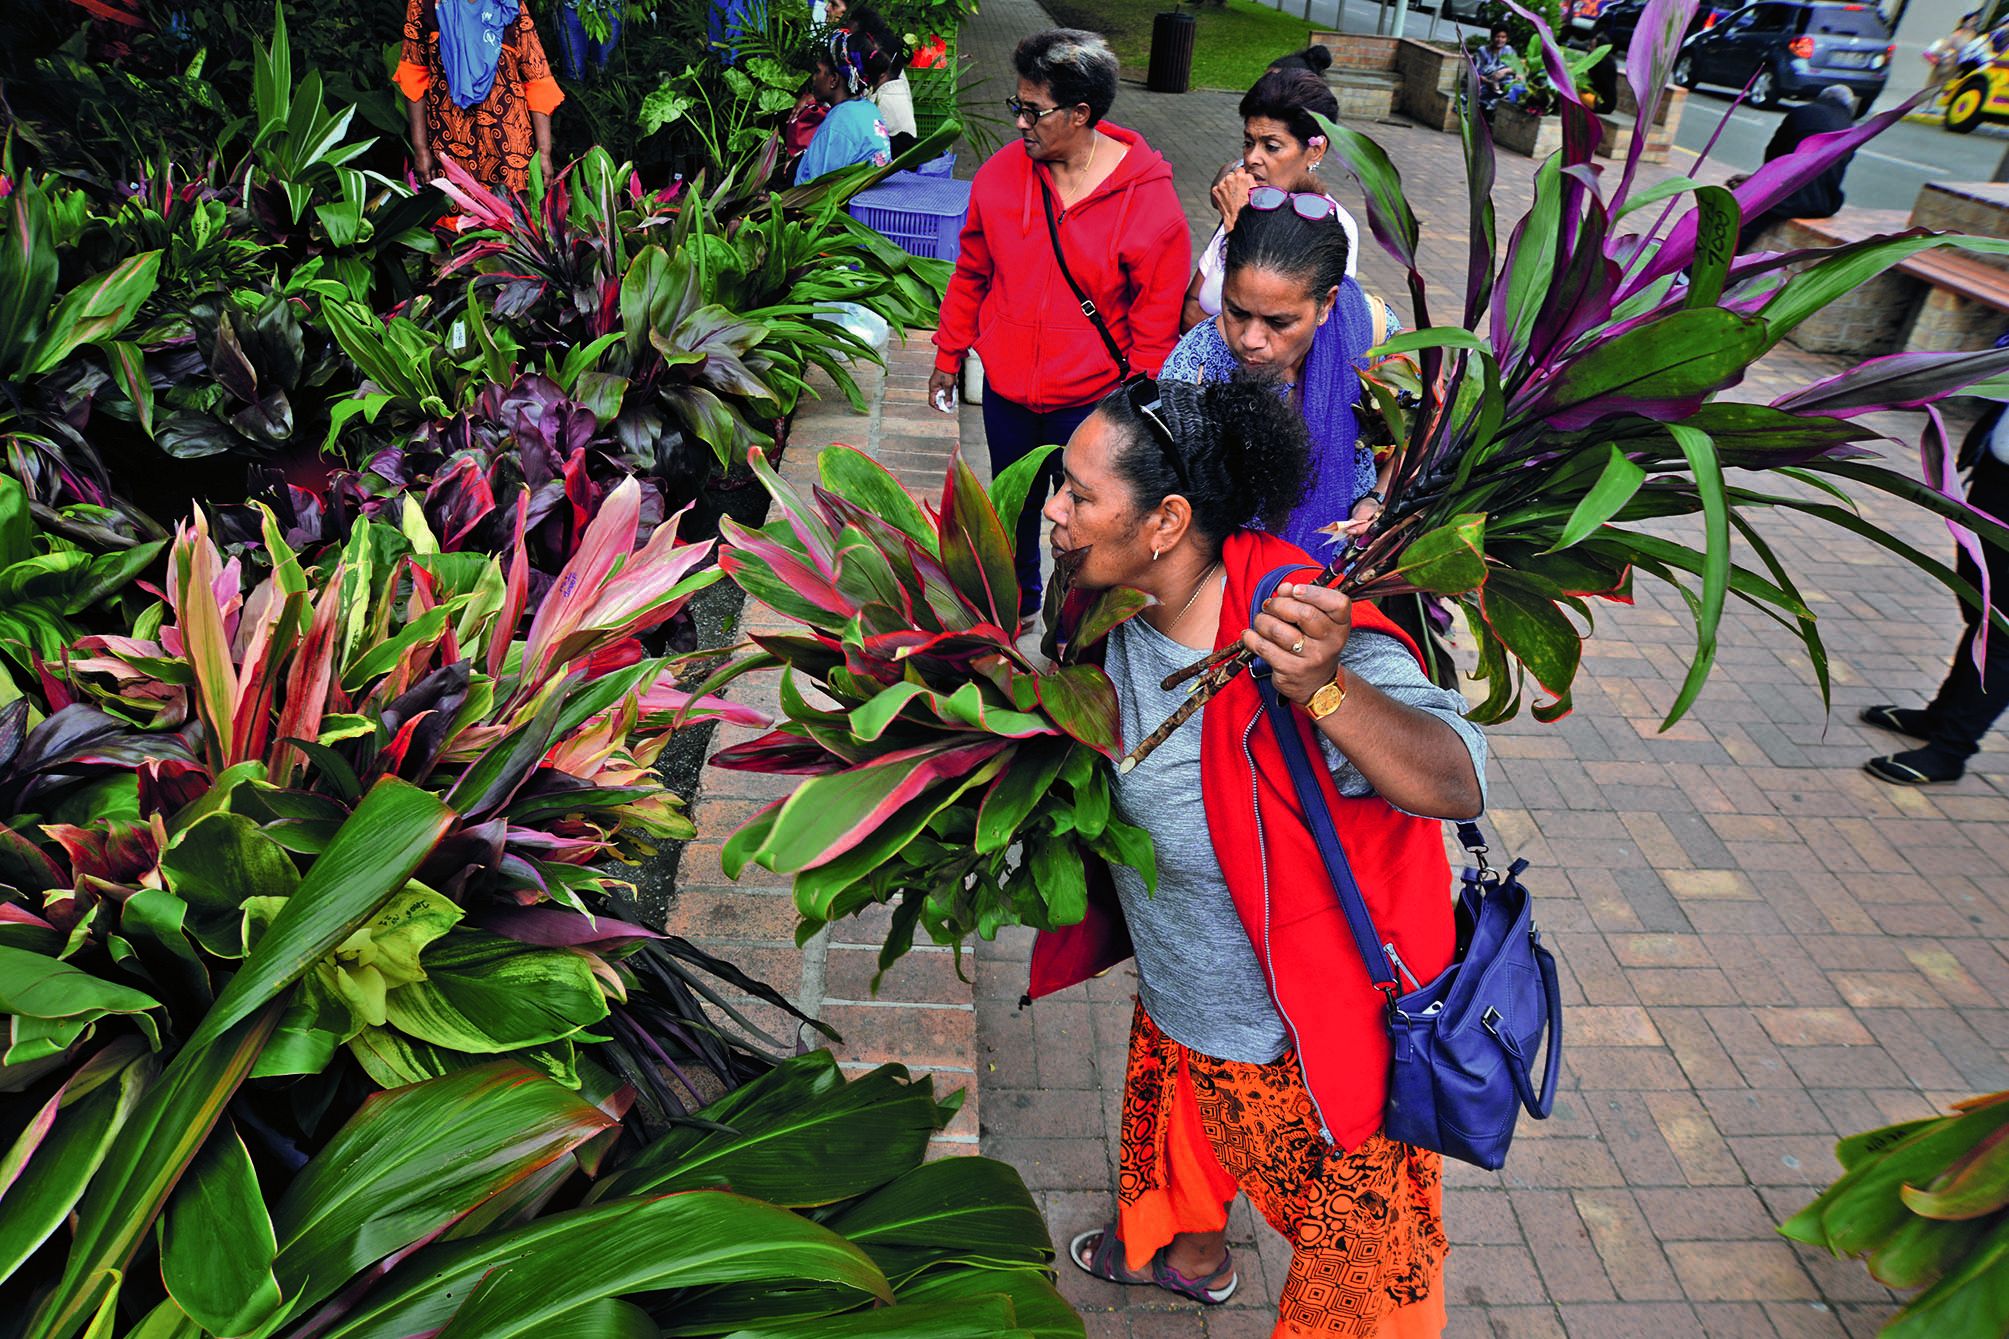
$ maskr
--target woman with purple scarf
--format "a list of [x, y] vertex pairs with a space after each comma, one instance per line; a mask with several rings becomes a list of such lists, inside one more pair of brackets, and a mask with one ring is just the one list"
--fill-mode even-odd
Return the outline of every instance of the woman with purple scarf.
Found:
[[1190, 329], [1164, 364], [1160, 379], [1199, 383], [1227, 380], [1240, 373], [1274, 379], [1307, 424], [1314, 448], [1308, 491], [1281, 528], [1281, 537], [1328, 561], [1339, 548], [1371, 524], [1385, 500], [1387, 461], [1378, 466], [1371, 448], [1362, 443], [1357, 408], [1366, 351], [1400, 329], [1394, 312], [1348, 277], [1349, 239], [1328, 196], [1261, 186], [1252, 191], [1227, 240], [1220, 315]]

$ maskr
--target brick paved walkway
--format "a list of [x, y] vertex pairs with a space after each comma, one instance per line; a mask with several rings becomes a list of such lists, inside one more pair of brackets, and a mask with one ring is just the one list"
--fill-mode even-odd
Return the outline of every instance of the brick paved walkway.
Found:
[[[785, 878], [750, 866], [735, 885], [720, 874], [721, 843], [755, 811], [794, 789], [795, 778], [705, 768], [693, 814], [698, 837], [683, 853], [665, 928], [725, 957], [788, 995], [797, 1006], [841, 1032], [844, 1043], [832, 1047], [847, 1070], [865, 1070], [890, 1061], [937, 1076], [937, 1095], [965, 1089], [963, 1109], [933, 1144], [936, 1154], [976, 1152], [979, 1095], [972, 1081], [976, 1047], [971, 985], [958, 976], [950, 949], [916, 947], [873, 995], [870, 986], [888, 923], [883, 913], [834, 924], [799, 950], [794, 939], [797, 919]], [[860, 417], [824, 382], [825, 398], [806, 402], [796, 418], [779, 473], [805, 495], [817, 479], [816, 456], [825, 446], [840, 441], [870, 453], [922, 496], [935, 497], [960, 433], [956, 421], [926, 408], [925, 386], [934, 351], [924, 330], [889, 351], [887, 370], [855, 369], [872, 409]], [[755, 675], [736, 683], [728, 696], [779, 715], [774, 675]], [[772, 1036], [794, 1039], [793, 1021], [772, 1006], [736, 999], [732, 1002]], [[763, 606], [747, 604], [740, 633], [796, 631]], [[722, 748], [761, 733], [744, 727], [721, 726], [713, 747]]]
[[[1894, 741], [1852, 722], [1866, 702], [1920, 703], [1942, 676], [1958, 624], [1950, 598], [1863, 543], [1790, 521], [1768, 531], [1816, 609], [1833, 659], [1835, 710], [1825, 715], [1793, 635], [1751, 612], [1726, 616], [1718, 668], [1697, 710], [1670, 732], [1656, 728], [1680, 681], [1691, 633], [1677, 597], [1649, 585], [1633, 609], [1601, 605], [1570, 718], [1552, 727], [1522, 719], [1494, 730], [1490, 821], [1506, 847], [1534, 861], [1539, 917], [1562, 958], [1568, 1013], [1565, 1088], [1551, 1122], [1528, 1123], [1504, 1172], [1450, 1171], [1448, 1280], [1454, 1336], [1869, 1336], [1891, 1311], [1890, 1297], [1860, 1269], [1790, 1245], [1771, 1230], [1836, 1173], [1830, 1149], [1837, 1134], [1926, 1113], [1952, 1098], [2009, 1084], [2009, 746], [1999, 731], [1965, 782], [1924, 792], [1885, 788], [1856, 769]], [[1041, 1197], [1058, 1242], [1109, 1217], [1118, 1093], [1134, 977], [1123, 971], [1021, 1013], [1026, 938], [1013, 935], [978, 954], [976, 1012], [982, 1151], [1017, 1163]], [[1287, 1253], [1238, 1203], [1230, 1220], [1245, 1287], [1231, 1306], [1202, 1314], [1159, 1293], [1097, 1284], [1063, 1265], [1061, 1285], [1088, 1316], [1090, 1336], [1266, 1336]], [[1171, 157], [1198, 244], [1213, 227], [1205, 187], [1240, 142], [1232, 96], [1159, 97], [1126, 83], [1113, 114]], [[1464, 178], [1456, 138], [1413, 128], [1370, 127], [1401, 167], [1424, 223], [1423, 266], [1448, 317], [1465, 267]], [[1046, 23], [1033, 0], [988, 0], [961, 43], [990, 72], [1008, 70], [1011, 42]], [[1765, 398], [1841, 366], [1788, 349], [1759, 370], [1750, 398]], [[1944, 527], [1895, 505], [1866, 500], [1864, 514], [1931, 553], [1948, 548]], [[1502, 233], [1526, 203], [1528, 160], [1500, 156]], [[1387, 254], [1373, 246], [1361, 260], [1364, 282], [1393, 299], [1406, 291]], [[1894, 457], [1909, 453], [1915, 424], [1893, 418]]]

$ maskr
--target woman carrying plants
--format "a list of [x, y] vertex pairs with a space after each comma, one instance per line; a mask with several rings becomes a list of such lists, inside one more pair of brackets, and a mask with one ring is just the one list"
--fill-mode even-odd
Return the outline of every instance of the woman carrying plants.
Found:
[[845, 167], [867, 162], [884, 167], [892, 158], [890, 139], [875, 104], [866, 96], [892, 72], [892, 57], [870, 33], [836, 29], [818, 50], [810, 87], [818, 99], [830, 106], [796, 167], [794, 181], [798, 186]]
[[1283, 520], [1280, 535], [1326, 562], [1335, 546], [1366, 530], [1384, 505], [1392, 454], [1377, 464], [1374, 450], [1362, 441], [1361, 372], [1367, 351], [1401, 327], [1391, 308], [1367, 295], [1346, 272], [1352, 249], [1336, 205], [1323, 193], [1292, 193], [1267, 183], [1251, 190], [1228, 238], [1223, 267], [1221, 313], [1189, 330], [1164, 365], [1166, 381], [1223, 382], [1245, 372], [1272, 381], [1302, 417], [1313, 444], [1309, 488]]
[[[1027, 36], [1016, 48], [1017, 90], [1007, 103], [1020, 135], [976, 172], [956, 266], [942, 306], [930, 400], [948, 412], [964, 357], [973, 346], [982, 358], [986, 381], [983, 412], [992, 468], [1000, 472], [1038, 446], [1065, 441], [1101, 398], [1134, 372], [1155, 374], [1178, 339], [1178, 312], [1190, 267], [1191, 241], [1168, 163], [1137, 133], [1104, 121], [1116, 94], [1117, 59], [1100, 36], [1080, 30], [1058, 29]], [[1038, 507], [1054, 477], [1048, 472], [1036, 481], [1016, 533], [1017, 574], [1023, 608], [1036, 608], [1041, 585]]]
[[[1444, 1324], [1440, 1157], [1381, 1135], [1389, 1054], [1382, 996], [1368, 978], [1322, 865], [1252, 679], [1242, 674], [1136, 769], [1114, 779], [1116, 812], [1150, 831], [1158, 856], [1156, 893], [1130, 868], [1110, 869], [1140, 978], [1124, 1091], [1119, 1207], [1111, 1225], [1075, 1236], [1069, 1253], [1077, 1267], [1112, 1282], [1154, 1285], [1210, 1305], [1226, 1301], [1239, 1285], [1224, 1235], [1227, 1205], [1239, 1190], [1294, 1247], [1273, 1336], [1439, 1336]], [[1273, 531], [1304, 489], [1311, 451], [1302, 422], [1265, 387], [1241, 381], [1201, 386], [1139, 380], [1106, 398], [1066, 445], [1063, 486], [1046, 508], [1056, 549], [1078, 559], [1076, 585], [1144, 590], [1156, 603], [1109, 634], [1105, 657], [1127, 750], [1178, 706], [1184, 691], [1163, 689], [1164, 676], [1206, 652], [1239, 643], [1265, 659], [1299, 729], [1321, 742], [1328, 771], [1319, 778], [1373, 917], [1409, 971], [1427, 981], [1447, 965], [1454, 950], [1449, 878], [1438, 819], [1475, 817], [1483, 808], [1484, 737], [1461, 716], [1462, 699], [1427, 682], [1409, 639], [1372, 608], [1308, 581], [1319, 565]], [[1095, 904], [1083, 924], [1043, 935], [1033, 953], [1031, 994], [1057, 991], [1120, 961], [1112, 913]], [[1251, 593], [1277, 567], [1299, 567], [1252, 620]]]
[[[1244, 140], [1241, 158], [1224, 169], [1211, 194], [1223, 222], [1204, 249], [1186, 296], [1180, 330], [1187, 331], [1220, 312], [1227, 237], [1247, 203], [1250, 191], [1267, 184], [1293, 193], [1326, 194], [1317, 173], [1328, 144], [1312, 114], [1338, 119], [1337, 100], [1322, 78], [1303, 67], [1278, 64], [1265, 73], [1243, 98]], [[1347, 276], [1355, 275], [1359, 228], [1350, 214], [1327, 194], [1348, 239]], [[1308, 49], [1327, 55], [1323, 46]]]
[[526, 190], [531, 156], [535, 152], [548, 179], [553, 173], [550, 115], [563, 100], [524, 0], [408, 0], [401, 57], [393, 78], [408, 101], [414, 170], [422, 181], [438, 176], [438, 157], [444, 154], [489, 189]]

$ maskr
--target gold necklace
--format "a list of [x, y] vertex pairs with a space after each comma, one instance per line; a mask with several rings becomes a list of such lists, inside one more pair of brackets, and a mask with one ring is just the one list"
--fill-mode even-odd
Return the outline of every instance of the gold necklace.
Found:
[[1200, 593], [1205, 588], [1216, 569], [1220, 567], [1220, 560], [1218, 559], [1205, 570], [1185, 603], [1166, 627], [1166, 631], [1176, 627], [1195, 604]]

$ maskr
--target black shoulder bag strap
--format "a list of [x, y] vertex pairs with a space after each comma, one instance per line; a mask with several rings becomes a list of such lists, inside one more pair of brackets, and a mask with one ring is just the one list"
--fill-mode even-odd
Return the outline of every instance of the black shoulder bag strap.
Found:
[[1039, 179], [1051, 243], [1060, 271], [1079, 303], [1082, 313], [1091, 323], [1101, 338], [1122, 379], [1127, 381], [1131, 374], [1129, 362], [1093, 302], [1069, 270], [1059, 236], [1053, 196], [1044, 179]]

